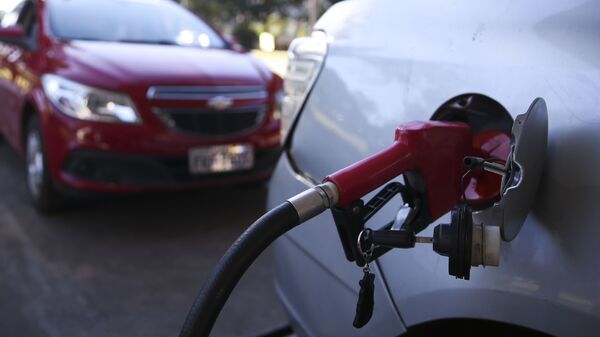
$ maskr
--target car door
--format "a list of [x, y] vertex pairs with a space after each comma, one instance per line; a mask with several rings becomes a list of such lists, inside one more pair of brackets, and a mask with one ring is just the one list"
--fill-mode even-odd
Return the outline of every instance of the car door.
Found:
[[26, 36], [22, 45], [18, 45], [4, 42], [0, 42], [0, 126], [2, 132], [10, 142], [17, 146], [19, 145], [20, 115], [25, 99], [31, 88], [34, 77], [30, 68], [32, 58], [36, 48], [37, 26], [35, 5], [33, 1], [28, 0], [24, 0], [17, 5], [14, 10], [4, 16], [0, 24], [2, 27], [21, 26]]

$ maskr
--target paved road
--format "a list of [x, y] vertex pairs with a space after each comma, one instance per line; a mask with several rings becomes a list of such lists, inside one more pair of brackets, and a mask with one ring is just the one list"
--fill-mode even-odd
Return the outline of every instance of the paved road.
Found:
[[[47, 336], [51, 337], [120, 336], [176, 336], [193, 298], [212, 267], [228, 246], [248, 224], [264, 211], [265, 189], [224, 188], [208, 191], [131, 196], [88, 202], [69, 211], [51, 216], [41, 216], [28, 205], [22, 162], [11, 148], [0, 140], [0, 336]], [[249, 336], [286, 320], [273, 289], [271, 258], [268, 251], [254, 265], [233, 294], [215, 328], [213, 336]]]

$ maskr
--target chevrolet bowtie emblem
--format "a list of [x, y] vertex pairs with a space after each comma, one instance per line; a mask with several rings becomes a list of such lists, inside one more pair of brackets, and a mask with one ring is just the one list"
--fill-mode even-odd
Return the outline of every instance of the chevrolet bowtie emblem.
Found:
[[208, 106], [213, 109], [216, 110], [224, 110], [232, 106], [233, 104], [233, 99], [230, 97], [220, 95], [210, 98], [208, 101]]

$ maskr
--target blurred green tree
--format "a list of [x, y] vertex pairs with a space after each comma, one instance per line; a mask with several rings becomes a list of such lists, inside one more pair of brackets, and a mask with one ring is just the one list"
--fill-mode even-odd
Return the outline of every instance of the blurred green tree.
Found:
[[277, 13], [286, 16], [297, 9], [302, 7], [304, 0], [190, 0], [190, 8], [194, 11], [198, 13], [214, 25], [218, 26], [222, 23], [226, 22], [265, 21], [270, 14]]
[[302, 11], [302, 7], [304, 0], [188, 0], [187, 2], [190, 9], [197, 13], [216, 28], [222, 31], [229, 29], [232, 35], [235, 36], [239, 43], [246, 48], [250, 49], [255, 47], [257, 42], [257, 32], [252, 28], [252, 24], [258, 22], [265, 22], [270, 15], [275, 13], [285, 17], [303, 15]]
[[178, 0], [187, 6], [220, 31], [228, 31], [237, 38], [238, 42], [246, 48], [253, 48], [257, 41], [256, 23], [265, 23], [273, 16], [302, 21], [307, 22], [311, 16], [309, 12], [311, 4], [315, 4], [318, 16], [332, 4], [342, 0], [245, 0]]

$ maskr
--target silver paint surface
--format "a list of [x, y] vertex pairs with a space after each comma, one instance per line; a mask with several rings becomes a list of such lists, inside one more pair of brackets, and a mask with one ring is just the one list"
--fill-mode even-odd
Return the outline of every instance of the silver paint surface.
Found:
[[[426, 244], [411, 250], [396, 250], [379, 259], [377, 280], [387, 287], [386, 293], [377, 283], [377, 306], [374, 320], [363, 330], [351, 330], [353, 308], [345, 308], [355, 301], [361, 270], [345, 260], [333, 221], [329, 214], [323, 214], [291, 232], [277, 244], [277, 282], [288, 309], [311, 336], [321, 336], [331, 328], [340, 328], [334, 336], [395, 336], [408, 325], [444, 318], [483, 318], [523, 325], [559, 336], [594, 336], [600, 323], [600, 271], [597, 266], [600, 232], [600, 59], [600, 2], [586, 1], [422, 1], [365, 0], [342, 2], [328, 11], [316, 25], [332, 37], [323, 71], [303, 110], [293, 138], [291, 155], [299, 169], [317, 181], [329, 174], [383, 148], [392, 142], [396, 125], [413, 120], [427, 120], [442, 103], [455, 96], [471, 92], [484, 94], [500, 102], [514, 117], [524, 112], [535, 97], [544, 97], [548, 107], [549, 131], [546, 163], [536, 200], [519, 235], [511, 243], [502, 243], [500, 267], [472, 269], [470, 281], [456, 280], [448, 275], [447, 258], [439, 256]], [[306, 188], [283, 156], [270, 187], [269, 207]], [[394, 218], [397, 208], [387, 207], [370, 223], [377, 228]], [[320, 275], [299, 273], [309, 265], [319, 266]], [[309, 314], [321, 306], [333, 309], [320, 315]], [[421, 235], [431, 235], [433, 224]], [[447, 215], [437, 223], [450, 221]]]

